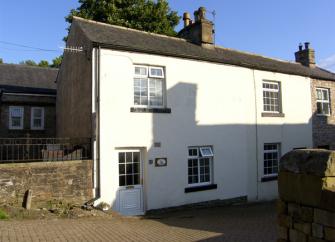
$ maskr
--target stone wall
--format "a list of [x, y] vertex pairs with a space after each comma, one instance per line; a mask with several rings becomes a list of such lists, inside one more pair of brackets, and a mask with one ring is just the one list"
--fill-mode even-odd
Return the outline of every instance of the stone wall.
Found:
[[[335, 98], [334, 100], [335, 94], [335, 82], [331, 81], [326, 81], [313, 79], [311, 83], [312, 110], [313, 115], [312, 119], [313, 133], [313, 139], [314, 147], [329, 146], [330, 149], [335, 150]], [[330, 101], [330, 116], [321, 116], [317, 115], [316, 88], [324, 88], [329, 89]]]
[[280, 199], [277, 206], [278, 213], [279, 235], [278, 242], [290, 241], [293, 242], [312, 242], [335, 241], [335, 152], [324, 150], [296, 150], [288, 153], [282, 157], [280, 167], [278, 182]]
[[39, 207], [47, 205], [51, 201], [57, 200], [65, 202], [82, 204], [92, 199], [93, 179], [93, 160], [87, 160], [83, 161], [46, 162], [23, 163], [17, 164], [0, 164], [0, 203], [22, 206], [24, 195], [29, 188], [33, 191], [32, 207]]

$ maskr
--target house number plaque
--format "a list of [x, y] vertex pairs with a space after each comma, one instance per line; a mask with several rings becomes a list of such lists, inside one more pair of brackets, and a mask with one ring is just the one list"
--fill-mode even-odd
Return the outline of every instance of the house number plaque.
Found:
[[167, 158], [156, 158], [155, 161], [155, 165], [156, 167], [160, 167], [167, 166]]

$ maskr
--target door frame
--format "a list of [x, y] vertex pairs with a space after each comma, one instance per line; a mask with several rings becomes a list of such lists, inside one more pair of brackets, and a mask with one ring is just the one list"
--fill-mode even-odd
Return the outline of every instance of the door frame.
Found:
[[145, 204], [146, 199], [145, 194], [146, 194], [145, 190], [145, 178], [144, 180], [145, 174], [145, 169], [144, 169], [146, 154], [146, 148], [144, 147], [121, 147], [115, 149], [116, 151], [117, 172], [118, 182], [117, 192], [116, 196], [117, 204], [116, 208], [120, 213], [120, 202], [119, 193], [121, 189], [119, 188], [125, 188], [128, 186], [120, 186], [119, 183], [119, 165], [118, 158], [119, 152], [139, 152], [140, 154], [140, 184], [138, 185], [134, 185], [134, 189], [137, 186], [142, 188], [141, 195], [141, 200], [142, 214], [145, 214], [146, 208], [146, 202]]

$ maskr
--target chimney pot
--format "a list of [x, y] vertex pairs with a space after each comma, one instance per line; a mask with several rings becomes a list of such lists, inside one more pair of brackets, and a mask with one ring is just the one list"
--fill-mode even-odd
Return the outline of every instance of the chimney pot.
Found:
[[186, 11], [183, 15], [184, 27], [186, 27], [190, 25], [191, 23], [192, 25], [192, 19], [191, 21], [190, 14], [187, 12]]
[[197, 22], [199, 21], [199, 12], [198, 11], [194, 11], [194, 21]]
[[305, 44], [305, 49], [307, 49], [308, 51], [310, 43], [308, 42], [303, 43]]
[[301, 42], [299, 45], [299, 51], [302, 51], [303, 50], [303, 46]]
[[206, 8], [204, 7], [200, 7], [198, 10], [198, 12], [199, 20], [206, 19], [205, 14], [206, 16]]

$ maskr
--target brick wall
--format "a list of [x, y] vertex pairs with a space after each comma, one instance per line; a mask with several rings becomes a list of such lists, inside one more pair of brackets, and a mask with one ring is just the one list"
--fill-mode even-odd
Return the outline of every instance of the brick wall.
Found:
[[[312, 119], [313, 133], [313, 139], [314, 147], [329, 145], [330, 149], [335, 149], [335, 82], [331, 81], [326, 81], [313, 79], [311, 83], [312, 101], [312, 111], [313, 115]], [[316, 100], [316, 88], [325, 88], [329, 89], [330, 98], [331, 106], [331, 116], [318, 116], [316, 113], [317, 109]]]
[[38, 207], [46, 205], [48, 201], [57, 200], [61, 200], [65, 202], [82, 204], [92, 198], [93, 160], [86, 160], [84, 161], [45, 162], [13, 164], [0, 164], [0, 204], [3, 203], [17, 205], [21, 206], [25, 192], [30, 188], [33, 192], [32, 207]]
[[279, 237], [277, 241], [282, 242], [288, 241], [295, 242], [312, 242], [335, 241], [335, 160], [335, 152], [323, 150], [297, 150], [287, 153], [281, 160], [278, 182], [280, 199], [278, 203], [278, 220], [279, 228], [278, 233]]

